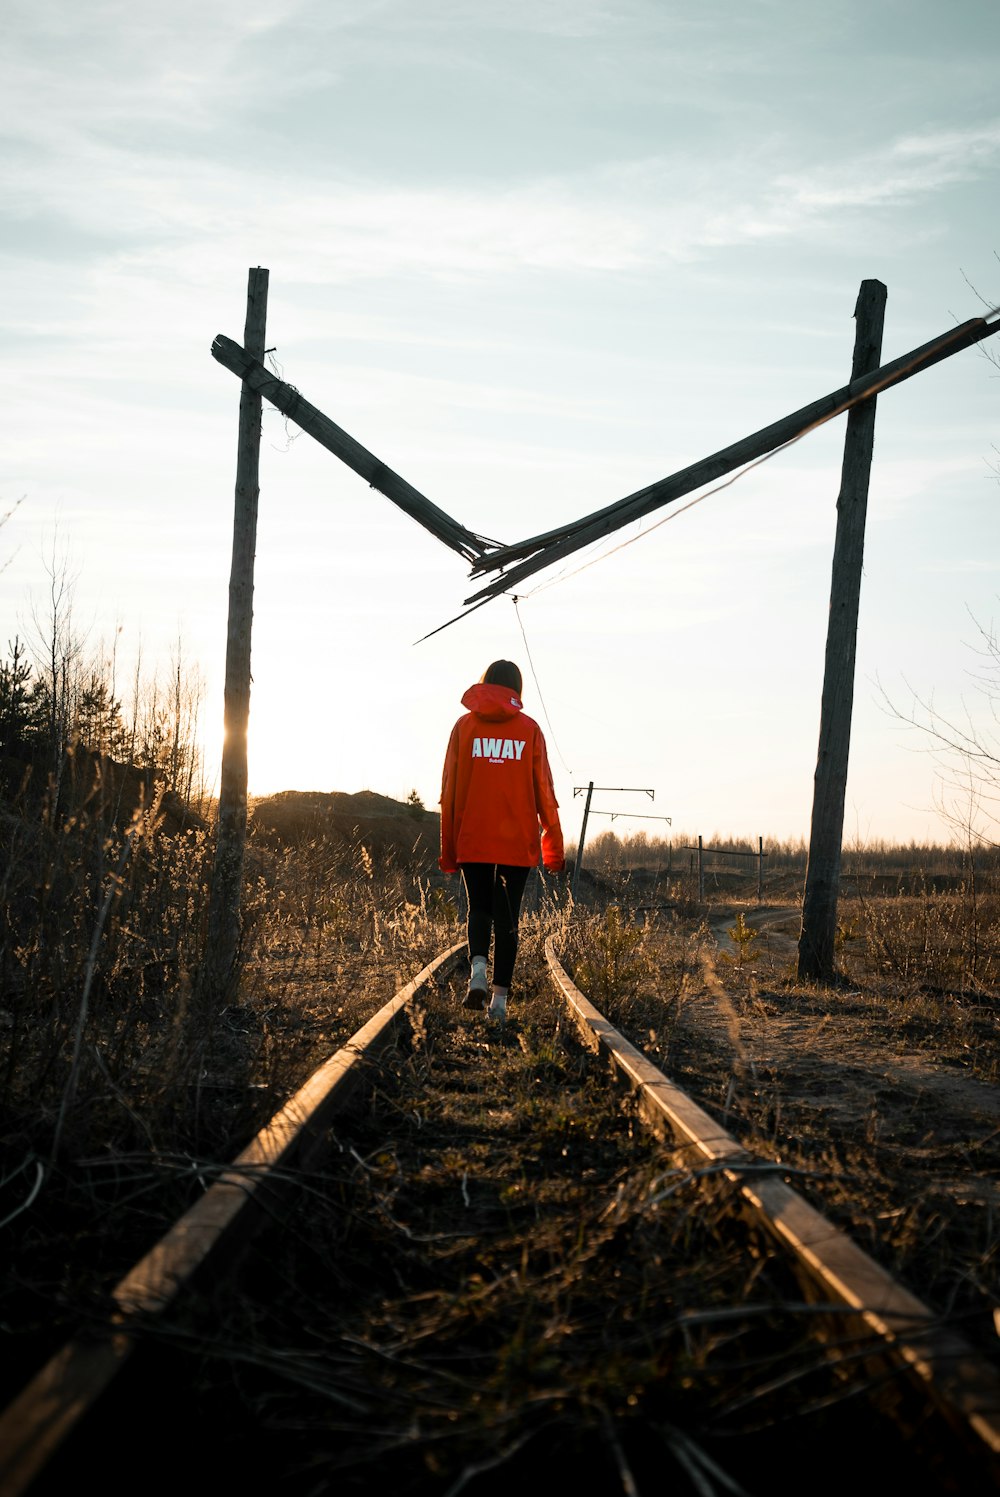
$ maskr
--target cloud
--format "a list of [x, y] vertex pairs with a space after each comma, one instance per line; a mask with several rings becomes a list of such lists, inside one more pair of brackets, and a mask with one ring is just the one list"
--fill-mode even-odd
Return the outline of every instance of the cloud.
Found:
[[[779, 103], [762, 113], [759, 98], [729, 91], [710, 70], [721, 65], [711, 32], [664, 40], [663, 25], [683, 28], [683, 19], [634, 0], [519, 0], [485, 11], [477, 0], [340, 0], [335, 8], [294, 0], [178, 0], [169, 10], [108, 0], [82, 7], [60, 0], [42, 7], [15, 0], [0, 66], [6, 141], [0, 169], [0, 200], [27, 248], [43, 259], [82, 234], [84, 261], [129, 281], [178, 277], [202, 286], [234, 264], [281, 262], [285, 279], [332, 284], [390, 276], [454, 280], [552, 274], [631, 274], [669, 263], [701, 261], [728, 249], [769, 242], [812, 243], [833, 231], [865, 241], [874, 223], [995, 171], [1000, 155], [1000, 120], [922, 129], [831, 159], [827, 141], [787, 130]], [[539, 33], [567, 39], [565, 71], [551, 81], [550, 107], [599, 115], [603, 34], [621, 46], [632, 28], [632, 48], [661, 47], [671, 95], [695, 85], [698, 107], [652, 115], [618, 94], [614, 130], [600, 137], [600, 155], [544, 170], [545, 155], [527, 137], [501, 181], [470, 166], [463, 182], [454, 163], [431, 154], [425, 170], [392, 177], [391, 151], [377, 171], [361, 171], [350, 141], [355, 120], [333, 114], [343, 77], [383, 79], [371, 60], [384, 54], [405, 70], [408, 49], [419, 43], [425, 108], [434, 113], [434, 81], [453, 68], [497, 67], [494, 88], [521, 80], [519, 61], [538, 63], [530, 38]], [[667, 149], [643, 152], [651, 128], [670, 131]], [[507, 125], [502, 88], [483, 104]], [[402, 111], [398, 127], [419, 133], [421, 125]], [[490, 40], [500, 32], [521, 38], [514, 48]], [[372, 108], [383, 109], [393, 96], [375, 89]], [[742, 129], [733, 121], [748, 108], [754, 128]], [[623, 51], [608, 82], [620, 81]], [[265, 131], [256, 104], [270, 107]], [[639, 94], [649, 83], [644, 56]]]
[[813, 236], [833, 223], [845, 224], [845, 214], [853, 210], [877, 213], [920, 203], [957, 184], [974, 182], [995, 171], [1000, 161], [1000, 120], [993, 120], [961, 130], [927, 132], [900, 137], [875, 150], [863, 151], [834, 163], [777, 171], [756, 196], [710, 218], [700, 238], [702, 245], [717, 247], [766, 239]]
[[502, 6], [484, 6], [480, 0], [425, 0], [416, 11], [410, 0], [397, 0], [397, 4], [383, 4], [383, 21], [402, 30], [441, 31], [452, 33], [460, 29], [515, 32], [556, 37], [590, 37], [614, 28], [622, 22], [626, 11], [634, 13], [635, 5], [609, 4], [604, 0], [506, 0]]
[[778, 190], [787, 189], [791, 197], [804, 207], [822, 210], [910, 202], [954, 183], [972, 181], [995, 168], [1000, 158], [1000, 120], [958, 131], [929, 131], [922, 135], [907, 135], [880, 151], [862, 155], [840, 167], [825, 169], [813, 175], [779, 179]]
[[168, 127], [182, 138], [218, 118], [248, 79], [238, 66], [242, 48], [265, 30], [279, 30], [299, 7], [299, 0], [217, 0], [209, 8], [195, 0], [175, 0], [169, 7], [101, 0], [82, 6], [63, 0], [41, 6], [17, 0], [5, 9], [5, 44], [0, 61], [0, 76], [7, 135], [72, 153], [103, 134], [113, 142], [154, 124]]
[[[176, 152], [133, 151], [127, 143], [80, 136], [70, 153], [57, 147], [9, 152], [0, 179], [8, 212], [27, 220], [37, 213], [62, 222], [64, 233], [80, 232], [96, 241], [92, 252], [123, 273], [186, 275], [204, 283], [225, 267], [251, 259], [283, 264], [285, 277], [332, 283], [394, 275], [452, 279], [531, 273], [634, 272], [663, 262], [697, 260], [713, 252], [766, 240], [811, 240], [834, 225], [845, 230], [845, 212], [879, 217], [905, 206], [926, 202], [956, 183], [973, 181], [995, 170], [1000, 154], [1000, 122], [967, 131], [910, 136], [838, 166], [788, 172], [760, 160], [727, 162], [716, 170], [678, 155], [510, 183], [506, 186], [404, 185], [353, 180], [333, 170], [321, 185], [288, 171], [220, 162]], [[108, 257], [103, 242], [113, 235], [123, 249]], [[744, 184], [756, 179], [761, 185], [748, 197]]]

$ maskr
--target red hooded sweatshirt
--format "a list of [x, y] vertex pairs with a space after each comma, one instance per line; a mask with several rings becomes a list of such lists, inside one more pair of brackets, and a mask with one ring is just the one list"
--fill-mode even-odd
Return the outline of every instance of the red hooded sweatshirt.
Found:
[[477, 683], [460, 699], [469, 712], [458, 720], [452, 731], [445, 759], [441, 797], [441, 870], [455, 873], [462, 862], [476, 862], [527, 867], [537, 866], [540, 852], [546, 870], [558, 872], [564, 868], [564, 845], [544, 737], [539, 725], [524, 713], [520, 698], [509, 687]]

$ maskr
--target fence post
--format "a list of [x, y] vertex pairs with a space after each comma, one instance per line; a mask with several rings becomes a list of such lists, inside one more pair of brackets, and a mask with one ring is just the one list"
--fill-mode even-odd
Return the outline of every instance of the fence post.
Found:
[[698, 842], [698, 899], [699, 903], [704, 903], [704, 877], [703, 854], [703, 837], [699, 833]]
[[758, 867], [757, 900], [759, 906], [762, 901], [763, 867], [763, 838], [759, 835], [758, 842]]
[[[837, 516], [817, 764], [798, 960], [798, 980], [833, 981], [836, 923], [854, 687], [857, 630], [868, 491], [873, 444], [876, 403], [874, 395], [852, 407], [848, 413]], [[856, 331], [851, 383], [879, 367], [887, 287], [877, 280], [864, 280], [855, 307]]]

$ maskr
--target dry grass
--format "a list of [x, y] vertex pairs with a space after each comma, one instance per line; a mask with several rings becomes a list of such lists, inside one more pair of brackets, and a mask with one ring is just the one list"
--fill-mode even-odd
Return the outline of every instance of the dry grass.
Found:
[[[609, 1005], [609, 1016], [749, 1147], [793, 1170], [796, 1185], [839, 1222], [887, 1268], [996, 1360], [994, 1310], [1000, 1307], [1000, 1128], [996, 1089], [1000, 1076], [1000, 996], [994, 978], [999, 929], [996, 898], [957, 892], [842, 900], [841, 984], [833, 989], [800, 984], [794, 975], [798, 916], [771, 922], [776, 911], [721, 903], [705, 906], [703, 923], [673, 916], [659, 926], [634, 929], [633, 963], [643, 971], [634, 988]], [[579, 976], [608, 935], [594, 923], [576, 932], [568, 950]]]
[[[319, 1173], [304, 1181], [295, 1207], [241, 1279], [238, 1303], [227, 1300], [221, 1332], [218, 1302], [194, 1307], [163, 1331], [193, 1392], [197, 1426], [211, 1428], [231, 1481], [252, 1470], [255, 1480], [294, 1494], [385, 1489], [404, 1494], [506, 1491], [561, 1462], [562, 1479], [613, 1491], [668, 1482], [677, 1493], [754, 1490], [753, 1475], [781, 1456], [768, 1490], [791, 1491], [783, 1476], [836, 1430], [846, 1471], [864, 1438], [877, 1433], [885, 1475], [916, 1477], [916, 1459], [845, 1393], [864, 1384], [859, 1345], [845, 1340], [831, 1365], [811, 1339], [818, 1313], [803, 1304], [782, 1260], [729, 1216], [725, 1188], [706, 1201], [703, 1183], [638, 1125], [631, 1106], [567, 1035], [561, 1011], [543, 983], [529, 979], [516, 996], [517, 1032], [503, 1040], [478, 1017], [466, 1019], [458, 1007], [461, 983], [421, 1004], [410, 1045], [389, 1058], [372, 1112], [337, 1127], [334, 1151]], [[528, 920], [527, 943], [533, 951], [558, 921]]]
[[166, 833], [155, 802], [122, 830], [85, 805], [70, 817], [33, 820], [9, 813], [2, 825], [6, 866], [0, 894], [0, 1052], [2, 1143], [0, 1151], [0, 1228], [6, 1236], [0, 1315], [20, 1350], [6, 1361], [1, 1388], [9, 1394], [75, 1325], [88, 1306], [140, 1256], [204, 1187], [204, 1170], [234, 1156], [312, 1070], [439, 950], [456, 939], [456, 911], [394, 857], [375, 864], [362, 846], [316, 844], [285, 855], [250, 849], [238, 998], [217, 1010], [198, 1007], [196, 980], [207, 902], [211, 847], [203, 831]]
[[[794, 979], [794, 934], [742, 902], [697, 904], [686, 886], [647, 883], [592, 882], [593, 905], [546, 904], [525, 917], [512, 1011], [522, 1027], [501, 1046], [433, 999], [416, 1020], [413, 1047], [394, 1056], [374, 1116], [353, 1122], [323, 1176], [303, 1181], [301, 1214], [289, 1218], [279, 1257], [197, 1354], [199, 1396], [238, 1434], [265, 1426], [272, 1458], [287, 1471], [287, 1432], [307, 1430], [310, 1453], [296, 1468], [300, 1492], [325, 1491], [311, 1461], [366, 1490], [374, 1454], [399, 1491], [487, 1489], [486, 1448], [506, 1484], [542, 1445], [600, 1467], [612, 1484], [666, 1454], [681, 1482], [709, 1481], [738, 1437], [762, 1454], [808, 1409], [806, 1448], [836, 1397], [818, 1366], [790, 1288], [767, 1254], [723, 1225], [722, 1209], [701, 1212], [683, 1162], [666, 1159], [569, 1041], [544, 983], [543, 940], [556, 933], [580, 984], [622, 1029], [751, 1147], [786, 1164], [802, 1187], [927, 1300], [988, 1346], [997, 1291], [997, 898], [979, 888], [844, 900], [841, 960], [850, 984], [834, 990], [801, 987]], [[9, 1394], [202, 1187], [203, 1167], [231, 1157], [311, 1070], [461, 931], [454, 889], [403, 855], [379, 860], [338, 840], [250, 849], [239, 997], [207, 1022], [192, 997], [203, 926], [208, 855], [202, 832], [165, 834], [153, 808], [121, 831], [83, 809], [70, 823], [2, 822], [7, 871], [2, 887], [3, 1176], [0, 1203], [9, 1243], [0, 1309], [18, 1354], [7, 1360]], [[171, 1330], [188, 1376], [193, 1326]]]

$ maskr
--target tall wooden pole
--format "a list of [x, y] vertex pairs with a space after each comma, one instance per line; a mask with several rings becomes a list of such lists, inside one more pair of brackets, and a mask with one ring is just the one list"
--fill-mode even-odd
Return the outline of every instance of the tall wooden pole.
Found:
[[[260, 395], [244, 382], [241, 391], [224, 699], [224, 738], [220, 783], [219, 815], [206, 944], [200, 987], [206, 997], [223, 998], [234, 976], [239, 947], [242, 881], [247, 823], [247, 740], [251, 679], [250, 666], [253, 593], [259, 487], [259, 457], [262, 403]], [[269, 271], [259, 267], [249, 271], [244, 346], [261, 362], [264, 356]]]
[[[837, 519], [817, 765], [798, 961], [798, 979], [829, 982], [834, 978], [836, 921], [854, 688], [857, 630], [868, 492], [873, 445], [876, 400], [874, 395], [848, 412]], [[875, 279], [862, 282], [855, 309], [856, 329], [852, 382], [879, 367], [887, 287]]]

